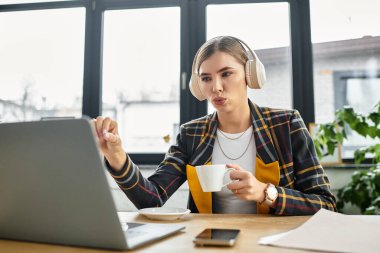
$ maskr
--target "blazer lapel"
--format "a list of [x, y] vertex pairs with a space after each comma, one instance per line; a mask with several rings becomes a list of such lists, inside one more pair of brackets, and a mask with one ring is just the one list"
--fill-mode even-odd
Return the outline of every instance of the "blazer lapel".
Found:
[[270, 131], [268, 124], [264, 118], [261, 108], [255, 104], [248, 100], [251, 112], [252, 118], [252, 122], [253, 128], [256, 147], [257, 155], [266, 165], [273, 162], [278, 161], [278, 156], [275, 149]]
[[198, 145], [189, 162], [190, 164], [194, 166], [199, 165], [203, 165], [211, 162], [212, 154], [216, 136], [217, 128], [217, 114], [215, 111], [213, 114], [209, 115], [209, 116], [206, 121], [206, 126], [202, 132], [202, 134], [200, 137], [200, 141]]
[[186, 172], [191, 195], [199, 213], [212, 213], [212, 192], [203, 192], [199, 181], [196, 172], [195, 166], [207, 164], [211, 164], [212, 155], [214, 146], [217, 128], [217, 115], [215, 111], [213, 114], [208, 117], [206, 121], [205, 126], [200, 137], [200, 141], [195, 151], [189, 161], [189, 163], [186, 167]]

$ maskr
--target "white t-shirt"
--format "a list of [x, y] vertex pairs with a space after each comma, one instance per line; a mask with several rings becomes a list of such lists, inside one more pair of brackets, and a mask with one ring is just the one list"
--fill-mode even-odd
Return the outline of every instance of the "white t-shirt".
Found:
[[[223, 135], [218, 128], [217, 135], [217, 140], [215, 140], [212, 157], [212, 164], [237, 164], [254, 175], [256, 162], [256, 149], [253, 132], [253, 127], [251, 126], [244, 134], [240, 133], [236, 133], [232, 134], [223, 132]], [[236, 197], [227, 187], [223, 187], [221, 192], [213, 192], [213, 213], [257, 213], [256, 208], [256, 202], [252, 201], [242, 200]], [[231, 158], [236, 158], [242, 155], [247, 147], [248, 145], [248, 148], [244, 155], [237, 160], [233, 160], [226, 157], [227, 156]], [[224, 183], [230, 182], [229, 173], [227, 173], [224, 179]], [[240, 136], [241, 134], [242, 136], [235, 140], [231, 140], [225, 137], [226, 136], [230, 138], [236, 138]], [[223, 154], [222, 149], [226, 155]]]

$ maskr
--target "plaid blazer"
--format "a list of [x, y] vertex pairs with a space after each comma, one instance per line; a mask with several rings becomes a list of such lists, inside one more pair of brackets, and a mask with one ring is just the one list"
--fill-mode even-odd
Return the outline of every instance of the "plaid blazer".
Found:
[[[270, 213], [278, 215], [308, 215], [313, 214], [322, 208], [336, 211], [336, 200], [330, 190], [329, 181], [317, 158], [313, 142], [305, 125], [297, 110], [285, 110], [260, 107], [248, 100], [250, 108], [255, 141], [257, 152], [255, 174], [256, 178], [262, 182], [275, 184], [279, 193], [276, 206], [272, 208], [252, 202], [257, 206], [258, 213]], [[217, 113], [214, 113], [181, 125], [179, 133], [176, 140], [176, 144], [170, 147], [164, 159], [150, 178], [144, 178], [140, 172], [138, 166], [134, 164], [128, 156], [123, 169], [119, 172], [115, 172], [106, 161], [107, 168], [120, 187], [137, 208], [162, 206], [177, 189], [187, 180], [190, 188], [188, 204], [188, 208], [193, 212], [212, 213], [212, 193], [203, 193], [196, 175], [195, 166], [199, 165], [210, 164], [212, 159], [212, 154], [218, 126]]]

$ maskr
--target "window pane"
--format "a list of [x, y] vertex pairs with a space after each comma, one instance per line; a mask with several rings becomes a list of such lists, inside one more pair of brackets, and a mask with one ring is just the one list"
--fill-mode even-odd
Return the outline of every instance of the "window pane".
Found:
[[103, 76], [103, 115], [109, 116], [117, 120], [119, 124], [119, 131], [123, 140], [125, 150], [130, 153], [164, 153], [175, 140], [179, 122], [179, 96], [180, 56], [180, 7], [175, 7], [161, 8], [135, 9], [106, 11], [104, 25]]
[[[250, 46], [256, 53], [266, 68], [267, 81], [263, 89], [259, 90], [248, 89], [248, 95], [251, 100], [261, 106], [267, 106], [281, 108], [292, 108], [292, 96], [291, 73], [289, 16], [288, 3], [251, 3], [245, 4], [211, 5], [207, 6], [207, 39], [223, 35], [229, 35], [234, 36], [242, 40]], [[214, 109], [210, 103], [207, 110], [211, 113]]]
[[80, 116], [82, 109], [83, 72], [84, 50], [84, 36], [85, 8], [71, 8], [66, 9], [8, 12], [0, 12], [0, 32], [1, 36], [0, 47], [0, 121], [20, 121], [40, 119], [41, 117], [64, 116]]
[[[335, 111], [346, 105], [350, 105], [357, 111], [367, 113], [380, 100], [379, 83], [380, 71], [380, 31], [379, 27], [380, 19], [378, 12], [380, 8], [380, 2], [376, 0], [350, 1], [344, 0], [311, 0], [310, 6], [311, 10], [311, 21], [314, 65], [315, 117], [317, 123], [325, 123], [333, 120]], [[350, 141], [343, 144], [343, 158], [352, 158], [354, 149], [369, 144], [371, 140], [353, 134], [348, 137]]]
[[380, 78], [368, 78], [364, 79], [356, 78], [347, 79], [347, 92], [346, 96], [347, 100], [347, 104], [351, 106], [360, 113], [367, 114], [370, 112], [374, 105], [380, 101]]

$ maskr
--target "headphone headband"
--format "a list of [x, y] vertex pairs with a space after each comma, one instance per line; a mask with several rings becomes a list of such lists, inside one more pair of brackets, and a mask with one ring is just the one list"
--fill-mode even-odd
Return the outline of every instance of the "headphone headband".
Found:
[[[248, 60], [253, 60], [258, 57], [257, 56], [254, 51], [252, 51], [248, 45], [243, 41], [235, 37], [231, 36], [217, 36], [219, 37], [215, 37], [207, 41], [215, 40], [219, 38], [230, 38], [238, 42], [243, 48], [246, 53]], [[200, 52], [204, 47], [206, 43], [204, 43], [197, 51], [194, 57], [193, 63], [192, 66], [192, 73], [198, 73], [198, 70], [193, 68], [195, 68], [195, 66], [196, 62], [198, 58], [198, 56]]]

